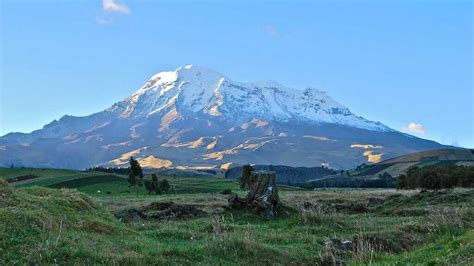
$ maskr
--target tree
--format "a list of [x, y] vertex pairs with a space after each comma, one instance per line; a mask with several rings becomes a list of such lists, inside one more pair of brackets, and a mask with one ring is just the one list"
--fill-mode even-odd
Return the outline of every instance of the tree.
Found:
[[128, 182], [130, 186], [135, 186], [136, 188], [137, 198], [138, 196], [138, 191], [139, 187], [143, 185], [143, 172], [139, 162], [132, 157], [130, 157], [130, 168], [129, 173]]
[[154, 190], [155, 194], [159, 194], [160, 192], [160, 190], [159, 183], [157, 175], [153, 173], [151, 176], [152, 182], [151, 180], [152, 186], [152, 187]]
[[403, 174], [398, 177], [397, 186], [398, 189], [407, 189], [408, 187], [408, 179], [406, 175]]
[[154, 193], [155, 190], [154, 189], [152, 186], [152, 182], [149, 180], [145, 180], [144, 183], [145, 188], [148, 192], [150, 194]]
[[150, 194], [152, 193], [156, 194], [160, 194], [160, 185], [158, 181], [158, 178], [154, 172], [151, 176], [151, 182], [150, 180], [146, 180], [145, 183], [145, 187]]
[[243, 189], [248, 189], [251, 179], [253, 169], [254, 170], [251, 165], [247, 164], [243, 166], [242, 170], [242, 174], [240, 178], [240, 188]]
[[166, 179], [163, 179], [160, 183], [160, 187], [161, 191], [166, 192], [168, 192], [169, 191], [171, 187], [169, 183]]

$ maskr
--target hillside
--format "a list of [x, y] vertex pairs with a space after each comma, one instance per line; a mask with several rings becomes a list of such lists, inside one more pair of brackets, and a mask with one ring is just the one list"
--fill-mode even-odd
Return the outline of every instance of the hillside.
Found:
[[468, 149], [459, 148], [455, 149], [441, 149], [424, 151], [405, 155], [389, 159], [382, 161], [377, 164], [386, 164], [407, 163], [414, 162], [418, 163], [422, 162], [439, 161], [456, 161], [461, 163], [466, 162], [470, 162], [474, 161], [474, 149]]
[[366, 162], [374, 163], [384, 159], [418, 151], [443, 148], [439, 143], [401, 133], [382, 124], [356, 115], [347, 107], [330, 97], [328, 93], [312, 88], [291, 88], [275, 82], [263, 82], [245, 83], [235, 81], [215, 71], [203, 67], [188, 65], [172, 71], [161, 72], [154, 75], [140, 88], [128, 97], [99, 112], [83, 117], [66, 115], [31, 133], [11, 133], [0, 137], [0, 166], [8, 167], [12, 164], [16, 166], [82, 169], [98, 165], [121, 166], [127, 164], [130, 156], [136, 157], [144, 168], [188, 168], [193, 167], [226, 169], [231, 165], [241, 165], [247, 163], [313, 167], [328, 164], [335, 169], [351, 168]]
[[455, 149], [439, 149], [413, 153], [389, 159], [370, 166], [365, 167], [359, 170], [355, 175], [360, 176], [364, 176], [377, 175], [386, 172], [395, 177], [405, 172], [412, 166], [417, 166], [421, 167], [431, 165], [431, 166], [442, 165], [474, 165], [474, 150], [470, 149], [457, 148]]
[[[163, 195], [148, 195], [144, 193], [137, 197], [127, 195], [98, 197], [96, 191], [88, 191], [89, 196], [73, 189], [56, 189], [40, 187], [13, 188], [8, 186], [4, 180], [0, 180], [0, 248], [2, 252], [0, 264], [163, 264], [204, 265], [227, 264], [269, 264], [275, 261], [282, 263], [329, 264], [339, 261], [364, 264], [393, 262], [396, 258], [412, 263], [422, 263], [469, 264], [473, 262], [472, 231], [473, 222], [472, 209], [474, 199], [472, 191], [466, 190], [427, 193], [383, 191], [281, 191], [281, 199], [287, 207], [285, 212], [271, 220], [243, 211], [229, 211], [224, 208], [227, 204], [226, 197], [212, 190], [207, 192]], [[170, 202], [175, 205], [198, 210], [200, 215], [182, 216], [170, 216], [166, 219], [158, 220], [126, 216], [138, 209], [148, 208], [158, 202]], [[185, 181], [190, 185], [196, 179]], [[205, 186], [207, 181], [200, 181], [201, 185]]]
[[[332, 175], [328, 175], [321, 178], [315, 178], [307, 181], [319, 187], [333, 186], [354, 187], [364, 186], [364, 181], [378, 179], [380, 175], [388, 174], [395, 178], [404, 173], [411, 167], [440, 166], [459, 165], [474, 166], [474, 150], [458, 148], [455, 149], [439, 149], [420, 152], [405, 155], [386, 160], [375, 164], [365, 164], [361, 165], [356, 168]], [[395, 184], [393, 180], [386, 185]]]

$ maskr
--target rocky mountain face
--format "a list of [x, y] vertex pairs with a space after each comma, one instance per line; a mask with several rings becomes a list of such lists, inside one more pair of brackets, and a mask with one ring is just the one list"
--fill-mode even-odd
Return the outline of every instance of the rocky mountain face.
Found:
[[19, 166], [82, 168], [98, 165], [126, 165], [130, 155], [138, 158], [142, 166], [152, 168], [168, 167], [181, 168], [226, 168], [231, 165], [248, 163], [299, 166], [319, 166], [323, 164], [338, 169], [352, 167], [365, 162], [371, 162], [417, 151], [440, 148], [440, 144], [398, 132], [378, 122], [371, 121], [356, 115], [322, 91], [310, 88], [300, 90], [286, 87], [276, 82], [242, 83], [234, 81], [209, 69], [189, 65], [170, 72], [161, 72], [151, 77], [145, 85], [125, 99], [100, 112], [85, 117], [65, 116], [46, 125], [41, 129], [28, 134], [22, 133], [10, 133], [0, 138], [0, 165], [7, 166], [13, 164]]

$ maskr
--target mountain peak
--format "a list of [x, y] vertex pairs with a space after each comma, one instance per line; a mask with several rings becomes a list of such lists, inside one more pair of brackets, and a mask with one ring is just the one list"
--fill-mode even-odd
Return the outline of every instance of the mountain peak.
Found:
[[223, 75], [216, 71], [204, 66], [198, 65], [189, 64], [178, 68], [174, 71], [176, 72], [182, 74], [180, 73], [187, 74], [198, 74], [196, 73], [206, 74]]
[[151, 77], [148, 81], [157, 81], [155, 82], [161, 81], [162, 83], [169, 82], [174, 82], [179, 79], [183, 81], [188, 81], [188, 79], [194, 79], [192, 80], [198, 79], [202, 77], [210, 78], [211, 77], [216, 77], [221, 78], [225, 76], [215, 71], [203, 66], [193, 65], [190, 64], [180, 67], [173, 71], [163, 71], [156, 74]]
[[301, 90], [287, 87], [275, 81], [262, 81], [251, 83], [236, 82], [215, 71], [202, 66], [186, 65], [175, 70], [161, 72], [151, 77], [141, 88], [121, 102], [108, 109], [110, 111], [117, 112], [121, 118], [157, 115], [164, 115], [172, 109], [181, 114], [220, 116], [228, 120], [240, 121], [252, 118], [277, 121], [296, 121], [314, 123], [323, 123], [338, 124], [379, 131], [390, 131], [391, 129], [379, 123], [370, 121], [355, 115], [346, 107], [334, 100], [326, 93], [318, 89], [308, 88]]

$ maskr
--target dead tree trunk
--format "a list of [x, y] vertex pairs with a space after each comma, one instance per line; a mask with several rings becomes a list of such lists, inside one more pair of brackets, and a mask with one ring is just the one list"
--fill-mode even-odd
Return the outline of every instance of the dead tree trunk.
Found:
[[229, 199], [229, 204], [231, 208], [251, 208], [255, 209], [258, 214], [262, 214], [267, 217], [271, 217], [275, 215], [277, 210], [280, 205], [276, 180], [276, 174], [273, 172], [260, 171], [252, 173], [251, 181], [249, 187], [249, 192], [245, 198], [241, 198], [237, 196], [234, 192]]

